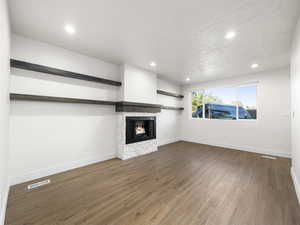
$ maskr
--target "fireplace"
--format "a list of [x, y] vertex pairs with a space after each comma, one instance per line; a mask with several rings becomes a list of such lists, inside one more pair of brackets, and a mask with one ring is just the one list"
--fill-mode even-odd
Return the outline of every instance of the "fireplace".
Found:
[[126, 117], [126, 144], [127, 144], [144, 141], [154, 139], [156, 139], [156, 117]]

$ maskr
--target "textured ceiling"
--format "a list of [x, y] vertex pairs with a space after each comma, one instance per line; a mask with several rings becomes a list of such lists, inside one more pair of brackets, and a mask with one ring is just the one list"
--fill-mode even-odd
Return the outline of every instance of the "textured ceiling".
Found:
[[[154, 60], [157, 64], [156, 71], [161, 76], [185, 84], [185, 78], [190, 77], [192, 82], [220, 79], [231, 76], [247, 74], [254, 71], [249, 66], [256, 61], [260, 66], [257, 71], [277, 68], [289, 65], [290, 49], [292, 36], [299, 13], [300, 5], [300, 0], [158, 0], [49, 0], [9, 0], [12, 28], [15, 33], [46, 42], [114, 63], [127, 63], [151, 70], [149, 62]], [[65, 23], [70, 23], [76, 26], [76, 34], [72, 36], [65, 33], [63, 28]], [[235, 40], [224, 40], [224, 34], [230, 30], [236, 31], [237, 35]]]

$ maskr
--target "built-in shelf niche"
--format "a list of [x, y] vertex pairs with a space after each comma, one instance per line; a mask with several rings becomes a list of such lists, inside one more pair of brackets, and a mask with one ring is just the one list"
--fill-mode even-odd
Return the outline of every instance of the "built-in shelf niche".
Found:
[[[75, 98], [48, 96], [36, 95], [28, 94], [10, 93], [10, 100], [36, 101], [54, 102], [67, 103], [95, 104], [100, 105], [112, 105], [116, 106], [116, 112], [126, 111], [147, 112], [159, 112], [163, 109], [170, 110], [183, 110], [183, 107], [175, 107], [159, 105], [147, 104], [131, 102], [122, 102], [112, 101], [98, 100]], [[117, 86], [121, 86], [123, 84], [120, 82], [106, 79], [83, 74], [68, 71], [46, 66], [31, 63], [15, 59], [11, 59], [10, 62], [11, 67], [21, 69], [38, 72], [45, 73], [53, 75], [88, 81], [101, 83], [109, 85]], [[173, 93], [160, 90], [157, 90], [157, 93], [178, 98], [183, 98], [183, 95]]]

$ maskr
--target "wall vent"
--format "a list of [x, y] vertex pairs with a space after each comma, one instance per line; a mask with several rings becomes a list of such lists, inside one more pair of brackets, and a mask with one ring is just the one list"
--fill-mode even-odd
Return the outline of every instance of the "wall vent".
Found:
[[264, 155], [260, 157], [263, 158], [275, 160], [278, 158], [266, 155]]
[[50, 182], [50, 179], [48, 179], [43, 181], [42, 181], [28, 185], [27, 188], [29, 190], [35, 189], [41, 186], [43, 186], [49, 184], [50, 184], [51, 180]]

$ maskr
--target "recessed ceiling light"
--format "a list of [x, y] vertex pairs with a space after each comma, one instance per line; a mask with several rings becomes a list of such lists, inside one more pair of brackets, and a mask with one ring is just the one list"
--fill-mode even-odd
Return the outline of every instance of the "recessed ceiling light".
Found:
[[187, 83], [189, 80], [190, 82], [190, 78], [186, 78]]
[[255, 69], [259, 67], [260, 66], [256, 63], [253, 63], [251, 66], [252, 69]]
[[66, 24], [64, 28], [66, 32], [70, 34], [74, 34], [75, 33], [75, 29], [74, 26], [73, 26], [69, 24], [67, 24], [67, 26]]
[[236, 37], [236, 33], [234, 31], [230, 31], [226, 33], [225, 38], [225, 39], [230, 40], [234, 39]]
[[155, 62], [151, 62], [148, 64], [152, 67], [156, 67], [157, 64]]

